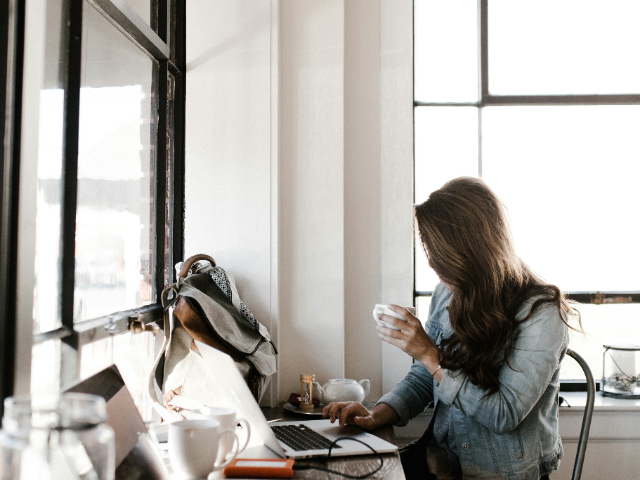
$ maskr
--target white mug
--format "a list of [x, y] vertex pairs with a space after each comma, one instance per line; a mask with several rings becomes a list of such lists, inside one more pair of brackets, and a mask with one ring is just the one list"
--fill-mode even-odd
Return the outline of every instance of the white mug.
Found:
[[[238, 438], [232, 430], [222, 430], [219, 421], [212, 419], [199, 419], [197, 420], [184, 420], [170, 424], [168, 433], [169, 447], [169, 456], [173, 470], [183, 478], [192, 479], [204, 479], [213, 471], [223, 468], [233, 461], [238, 453]], [[230, 457], [225, 462], [218, 462], [217, 457], [219, 445], [225, 438], [231, 438], [234, 448]]]
[[[236, 418], [236, 410], [232, 408], [214, 407], [206, 407], [206, 406], [192, 412], [190, 418], [195, 419], [212, 419], [220, 421], [222, 431], [230, 430], [237, 433], [236, 430], [237, 425], [240, 424], [245, 436], [244, 440], [239, 443], [238, 453], [242, 452], [248, 444], [250, 437], [250, 427], [248, 421], [242, 418]], [[226, 437], [221, 440], [218, 452], [218, 461], [221, 462], [232, 452], [233, 444], [232, 438]]]

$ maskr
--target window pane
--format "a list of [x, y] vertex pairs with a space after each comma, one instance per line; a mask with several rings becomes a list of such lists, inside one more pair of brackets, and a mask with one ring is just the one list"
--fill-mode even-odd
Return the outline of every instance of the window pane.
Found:
[[428, 315], [432, 296], [419, 296], [421, 297], [416, 297], [415, 301], [416, 305], [416, 315], [424, 326], [428, 319]]
[[[582, 321], [586, 335], [575, 332], [571, 333], [571, 341], [569, 347], [583, 357], [589, 365], [595, 380], [599, 381], [602, 377], [603, 344], [621, 344], [637, 343], [640, 338], [640, 304], [625, 304], [603, 305], [580, 304], [576, 305], [582, 316]], [[577, 362], [571, 359], [565, 359], [562, 364], [561, 379], [584, 379], [584, 375]]]
[[[474, 107], [420, 107], [415, 109], [415, 198], [416, 204], [424, 202], [431, 192], [439, 188], [450, 179], [462, 176], [477, 176], [478, 168], [478, 109]], [[438, 278], [428, 265], [421, 248], [419, 238], [416, 238], [416, 290], [432, 290], [438, 282]]]
[[61, 193], [60, 183], [62, 167], [62, 144], [64, 93], [63, 77], [64, 73], [63, 54], [60, 38], [64, 23], [62, 4], [62, 0], [49, 0], [43, 4], [46, 9], [46, 25], [43, 88], [40, 92], [40, 99], [38, 141], [38, 184], [36, 214], [36, 238], [34, 304], [33, 308], [34, 324], [34, 333], [53, 330], [61, 325], [58, 313], [58, 269], [61, 211], [60, 213]]
[[509, 210], [516, 243], [521, 256], [539, 275], [566, 291], [640, 290], [640, 250], [640, 224], [637, 220], [637, 207], [640, 203], [638, 180], [640, 176], [640, 106], [587, 106], [531, 107], [485, 107], [483, 115], [483, 177], [502, 199]]
[[488, 9], [489, 39], [489, 89], [492, 94], [595, 94], [640, 93], [640, 3], [635, 0], [612, 0], [605, 2], [590, 0], [543, 0], [535, 2], [516, 2], [512, 0], [492, 0]]
[[60, 391], [60, 340], [56, 339], [34, 345], [32, 349], [31, 374], [31, 395], [54, 394]]
[[[114, 364], [118, 367], [125, 383], [131, 394], [138, 409], [145, 420], [151, 420], [151, 407], [146, 390], [148, 376], [154, 362], [154, 348], [156, 336], [148, 332], [136, 334], [128, 332], [82, 346], [80, 353], [81, 368], [80, 373], [80, 379], [84, 379]], [[162, 333], [157, 339], [162, 342]]]
[[415, 100], [427, 102], [476, 102], [478, 98], [477, 1], [468, 0], [448, 2], [435, 0], [421, 0], [415, 2], [414, 25]]
[[153, 214], [154, 156], [153, 147], [156, 131], [152, 106], [152, 74], [155, 66], [151, 59], [129, 41], [93, 8], [85, 4], [84, 16], [82, 85], [80, 103], [80, 129], [78, 171], [78, 200], [76, 232], [75, 317], [78, 321], [148, 304], [154, 301], [151, 276], [153, 243], [152, 218]]
[[[151, 25], [151, 8], [152, 0], [126, 0], [126, 3], [149, 25]], [[153, 2], [154, 4], [157, 0]]]

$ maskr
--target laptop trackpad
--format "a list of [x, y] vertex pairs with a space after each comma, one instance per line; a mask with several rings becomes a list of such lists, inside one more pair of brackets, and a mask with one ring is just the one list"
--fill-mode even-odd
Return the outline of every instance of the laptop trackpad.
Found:
[[349, 436], [347, 437], [353, 436], [360, 435], [364, 433], [362, 429], [355, 426], [345, 425], [344, 427], [340, 428], [337, 422], [328, 426], [314, 426], [313, 429], [318, 432], [326, 436], [342, 437]]

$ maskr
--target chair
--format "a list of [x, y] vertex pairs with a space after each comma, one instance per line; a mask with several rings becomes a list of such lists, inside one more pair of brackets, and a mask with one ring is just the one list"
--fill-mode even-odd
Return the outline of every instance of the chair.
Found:
[[570, 349], [567, 349], [567, 355], [573, 358], [580, 366], [585, 374], [587, 386], [587, 399], [583, 419], [573, 471], [572, 480], [579, 480], [581, 477], [588, 439], [591, 421], [594, 407], [595, 391], [595, 384], [593, 376], [589, 367], [583, 358], [578, 354]]

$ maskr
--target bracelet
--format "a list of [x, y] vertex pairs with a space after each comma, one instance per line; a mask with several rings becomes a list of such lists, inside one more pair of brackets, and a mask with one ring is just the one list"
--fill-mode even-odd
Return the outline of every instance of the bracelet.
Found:
[[439, 366], [431, 373], [432, 377], [435, 377], [435, 375], [439, 369], [440, 370], [442, 368], [441, 365], [437, 365]]

